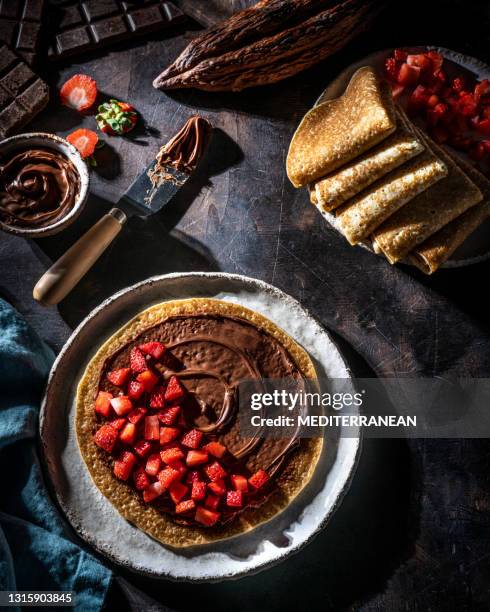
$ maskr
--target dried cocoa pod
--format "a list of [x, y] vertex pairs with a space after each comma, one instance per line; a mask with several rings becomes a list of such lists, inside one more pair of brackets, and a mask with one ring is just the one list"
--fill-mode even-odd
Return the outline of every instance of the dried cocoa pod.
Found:
[[191, 41], [171, 66], [166, 69], [157, 79], [164, 80], [188, 70], [206, 59], [232, 51], [257, 41], [266, 36], [279, 32], [300, 22], [321, 11], [338, 4], [340, 0], [261, 0], [252, 7], [239, 12], [228, 19], [211, 28]]
[[370, 26], [382, 3], [371, 0], [347, 0], [331, 8], [326, 10], [295, 26], [234, 51], [204, 60], [197, 65], [183, 73], [167, 79], [155, 79], [154, 86], [162, 89], [195, 88], [211, 91], [239, 91], [245, 88], [274, 83], [308, 68], [344, 47], [350, 40]]

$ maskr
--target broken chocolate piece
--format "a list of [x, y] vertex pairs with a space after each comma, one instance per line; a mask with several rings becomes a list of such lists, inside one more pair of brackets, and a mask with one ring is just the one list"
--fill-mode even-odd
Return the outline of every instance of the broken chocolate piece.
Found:
[[4, 0], [0, 5], [0, 43], [5, 43], [19, 55], [30, 65], [34, 62], [38, 48], [41, 30], [41, 23], [43, 11], [44, 0]]

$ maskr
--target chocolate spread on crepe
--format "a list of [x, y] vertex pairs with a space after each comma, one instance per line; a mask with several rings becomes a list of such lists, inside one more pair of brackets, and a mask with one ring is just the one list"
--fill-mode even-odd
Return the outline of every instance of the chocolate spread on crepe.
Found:
[[[91, 361], [79, 386], [77, 398], [77, 439], [84, 459], [97, 486], [126, 518], [163, 543], [180, 547], [215, 541], [243, 533], [268, 520], [286, 507], [310, 481], [321, 452], [322, 439], [300, 439], [298, 430], [291, 431], [285, 438], [272, 439], [255, 436], [244, 440], [240, 435], [236, 391], [239, 381], [255, 381], [260, 388], [263, 379], [287, 379], [300, 388], [315, 376], [315, 369], [307, 353], [265, 317], [236, 304], [210, 299], [191, 299], [163, 303], [144, 311], [108, 340]], [[105, 375], [107, 370], [127, 367], [128, 357], [133, 346], [157, 340], [166, 344], [167, 349], [157, 368], [164, 379], [176, 375], [187, 389], [182, 412], [187, 427], [201, 430], [227, 447], [230, 454], [220, 460], [225, 467], [243, 474], [265, 469], [270, 477], [268, 485], [248, 498], [244, 508], [221, 508], [221, 519], [214, 526], [205, 528], [196, 524], [192, 516], [186, 519], [176, 515], [169, 503], [158, 499], [151, 504], [145, 503], [132, 487], [114, 478], [109, 456], [95, 445], [93, 436], [100, 424], [94, 409], [94, 398], [100, 389], [115, 392]]]
[[464, 172], [458, 163], [452, 158], [438, 145], [427, 136], [418, 131], [419, 135], [424, 141], [446, 165], [449, 171], [447, 177], [437, 183], [413, 199], [384, 222], [373, 234], [373, 240], [391, 263], [395, 263], [405, 258], [415, 247], [483, 199], [482, 193]]
[[50, 225], [63, 218], [74, 206], [80, 187], [79, 175], [73, 163], [61, 153], [47, 148], [37, 148], [13, 152], [0, 162], [0, 220], [9, 225], [27, 228], [40, 228]]
[[313, 181], [323, 177], [351, 161], [389, 136], [396, 128], [395, 110], [390, 88], [386, 83], [380, 81], [371, 67], [365, 67], [358, 70], [353, 76], [343, 95], [337, 99], [324, 102], [310, 110], [305, 116], [294, 134], [289, 148], [286, 165], [288, 177], [295, 187], [305, 186]]
[[315, 193], [315, 201], [321, 210], [329, 212], [337, 208], [342, 204], [396, 168], [424, 151], [424, 145], [416, 137], [408, 121], [401, 113], [397, 112], [397, 127], [396, 131], [374, 148], [325, 177], [315, 182], [312, 186]]

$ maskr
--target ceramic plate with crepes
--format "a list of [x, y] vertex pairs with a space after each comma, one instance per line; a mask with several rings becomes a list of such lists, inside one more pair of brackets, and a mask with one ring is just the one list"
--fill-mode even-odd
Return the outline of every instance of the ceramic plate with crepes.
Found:
[[[288, 176], [295, 187], [308, 186], [311, 201], [329, 222], [350, 244], [363, 246], [386, 258], [389, 263], [411, 263], [429, 275], [442, 267], [475, 263], [489, 256], [490, 181], [485, 175], [485, 159], [478, 129], [471, 131], [477, 121], [486, 126], [481, 116], [470, 119], [464, 113], [475, 111], [462, 108], [454, 87], [458, 87], [456, 76], [466, 79], [467, 88], [476, 93], [461, 92], [483, 112], [490, 103], [490, 93], [487, 79], [490, 70], [472, 58], [466, 58], [445, 49], [416, 48], [374, 54], [345, 70], [327, 89], [312, 110], [303, 118], [292, 139], [286, 165]], [[437, 69], [450, 70], [449, 77], [444, 73], [445, 82], [456, 82], [450, 88], [437, 85]], [[392, 87], [393, 96], [386, 96], [386, 86]]]
[[91, 360], [78, 386], [76, 431], [80, 450], [95, 484], [126, 519], [162, 543], [175, 547], [188, 547], [224, 539], [249, 531], [284, 510], [309, 482], [315, 470], [322, 448], [322, 439], [302, 439], [296, 435], [279, 439], [240, 437], [235, 393], [242, 380], [285, 379], [301, 382], [315, 378], [315, 368], [306, 351], [266, 317], [240, 305], [213, 299], [196, 298], [162, 303], [143, 311], [110, 337]]

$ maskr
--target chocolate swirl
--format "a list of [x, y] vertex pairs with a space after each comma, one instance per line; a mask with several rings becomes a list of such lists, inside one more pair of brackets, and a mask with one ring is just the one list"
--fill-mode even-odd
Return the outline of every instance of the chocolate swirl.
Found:
[[64, 217], [73, 207], [80, 189], [80, 177], [73, 163], [62, 154], [51, 149], [37, 148], [14, 152], [10, 157], [1, 161], [0, 170], [0, 219], [6, 224], [20, 227], [33, 228], [44, 227], [52, 224]]

